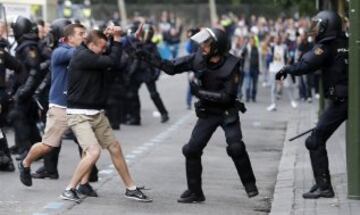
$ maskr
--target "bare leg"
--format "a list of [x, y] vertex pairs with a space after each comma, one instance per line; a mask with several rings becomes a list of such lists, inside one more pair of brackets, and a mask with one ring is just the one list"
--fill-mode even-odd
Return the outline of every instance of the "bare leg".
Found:
[[131, 177], [126, 163], [121, 149], [120, 144], [117, 140], [116, 143], [112, 144], [108, 149], [111, 156], [112, 161], [120, 176], [123, 182], [127, 188], [134, 186], [136, 185]]
[[29, 152], [23, 161], [23, 166], [26, 167], [30, 167], [32, 162], [42, 156], [47, 154], [48, 153], [52, 150], [52, 147], [44, 144], [41, 142], [34, 144], [31, 148]]
[[85, 174], [82, 178], [80, 184], [87, 184], [89, 182], [89, 178], [93, 167], [92, 165], [89, 170]]
[[101, 150], [100, 146], [99, 146], [95, 144], [89, 146], [85, 154], [79, 163], [68, 186], [68, 188], [75, 188], [79, 183], [84, 176], [91, 171], [92, 166], [95, 164], [98, 159], [100, 155]]

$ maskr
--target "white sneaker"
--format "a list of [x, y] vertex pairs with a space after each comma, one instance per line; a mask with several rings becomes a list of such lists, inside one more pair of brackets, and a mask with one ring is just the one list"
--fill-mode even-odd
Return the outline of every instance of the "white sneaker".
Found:
[[291, 101], [291, 104], [292, 108], [297, 108], [298, 106], [297, 102], [293, 101]]
[[276, 111], [276, 104], [271, 104], [271, 105], [267, 107], [267, 111]]

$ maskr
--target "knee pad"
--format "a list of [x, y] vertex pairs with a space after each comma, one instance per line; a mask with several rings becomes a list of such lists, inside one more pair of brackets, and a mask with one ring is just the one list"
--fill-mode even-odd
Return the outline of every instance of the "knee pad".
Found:
[[305, 145], [308, 150], [314, 150], [318, 149], [321, 144], [322, 144], [321, 137], [319, 137], [319, 135], [315, 132], [313, 132], [305, 141]]
[[238, 158], [242, 156], [245, 152], [246, 148], [245, 149], [245, 145], [242, 141], [240, 142], [231, 144], [227, 146], [227, 153], [230, 157], [234, 158]]
[[202, 151], [197, 150], [189, 146], [189, 144], [187, 144], [183, 146], [182, 151], [184, 156], [189, 159], [194, 158], [200, 158], [202, 154]]

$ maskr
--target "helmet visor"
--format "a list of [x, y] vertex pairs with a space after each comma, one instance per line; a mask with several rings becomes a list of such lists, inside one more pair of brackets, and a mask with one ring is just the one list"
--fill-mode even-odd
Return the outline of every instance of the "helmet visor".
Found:
[[208, 30], [206, 29], [202, 29], [202, 30], [192, 36], [190, 39], [199, 44], [201, 44], [208, 40], [212, 38], [212, 37]]
[[322, 20], [317, 18], [313, 18], [311, 21], [309, 29], [307, 31], [308, 35], [311, 36], [316, 36], [318, 34], [320, 26], [320, 24], [322, 21]]

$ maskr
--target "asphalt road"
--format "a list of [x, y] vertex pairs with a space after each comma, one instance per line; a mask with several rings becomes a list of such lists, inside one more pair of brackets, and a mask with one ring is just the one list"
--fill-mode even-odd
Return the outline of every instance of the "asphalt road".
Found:
[[[259, 87], [258, 103], [247, 103], [247, 113], [240, 116], [242, 125], [244, 140], [246, 144], [257, 180], [260, 195], [251, 199], [247, 197], [231, 160], [226, 153], [226, 144], [223, 132], [220, 127], [214, 134], [204, 152], [203, 159], [203, 187], [207, 200], [202, 204], [179, 204], [176, 200], [186, 187], [185, 174], [185, 160], [181, 152], [181, 148], [188, 140], [196, 120], [194, 110], [186, 110], [185, 99], [185, 93], [187, 85], [186, 75], [180, 75], [173, 77], [163, 75], [158, 83], [159, 91], [170, 114], [170, 121], [164, 124], [160, 124], [160, 119], [155, 112], [155, 108], [145, 87], [141, 88], [142, 114], [142, 126], [138, 127], [128, 126], [122, 126], [120, 131], [114, 131], [120, 141], [132, 175], [138, 185], [144, 185], [151, 190], [144, 191], [154, 199], [153, 203], [140, 203], [124, 198], [124, 186], [112, 165], [108, 153], [104, 150], [97, 165], [100, 169], [100, 181], [92, 184], [99, 194], [99, 198], [85, 198], [80, 205], [59, 199], [59, 195], [67, 185], [79, 159], [77, 148], [72, 141], [63, 141], [59, 164], [60, 179], [56, 180], [33, 180], [33, 186], [29, 188], [22, 185], [19, 180], [17, 171], [13, 173], [0, 172], [0, 214], [34, 214], [38, 215], [53, 214], [123, 214], [215, 214], [266, 214], [270, 212], [273, 193], [287, 122], [291, 114], [296, 114], [296, 110], [291, 109], [289, 103], [285, 101], [280, 101], [281, 105], [278, 112], [267, 112], [266, 107], [270, 102], [268, 89]], [[13, 144], [13, 132], [8, 131], [9, 145]], [[32, 170], [36, 170], [43, 162], [39, 161], [33, 164]]]

